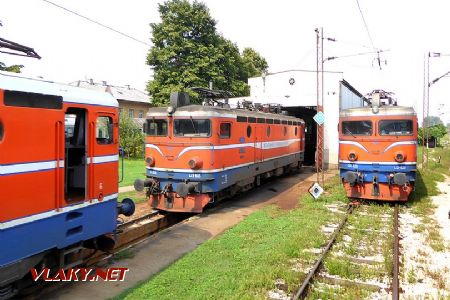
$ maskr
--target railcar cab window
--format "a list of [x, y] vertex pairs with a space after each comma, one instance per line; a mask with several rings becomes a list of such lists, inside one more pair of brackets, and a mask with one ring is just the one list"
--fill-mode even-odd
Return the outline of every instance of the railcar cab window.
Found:
[[147, 119], [147, 125], [146, 132], [147, 136], [167, 136], [168, 131], [168, 127], [167, 120], [163, 119]]
[[413, 133], [413, 121], [411, 120], [383, 120], [379, 122], [379, 134], [382, 135], [412, 135]]
[[364, 136], [368, 136], [372, 135], [372, 122], [367, 120], [364, 120], [360, 121], [343, 121], [342, 124], [342, 134], [344, 135], [357, 136], [355, 135]]
[[101, 116], [97, 118], [96, 131], [96, 139], [98, 144], [111, 144], [113, 141], [113, 129], [112, 118], [110, 117], [105, 116]]
[[195, 137], [209, 137], [211, 134], [211, 123], [209, 119], [196, 119], [191, 118], [187, 119], [174, 119], [174, 136]]
[[231, 123], [221, 123], [220, 126], [220, 138], [223, 139], [230, 138], [231, 134]]

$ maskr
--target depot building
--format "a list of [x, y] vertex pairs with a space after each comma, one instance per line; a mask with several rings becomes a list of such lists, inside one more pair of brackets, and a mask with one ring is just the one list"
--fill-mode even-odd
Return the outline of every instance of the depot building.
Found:
[[[317, 140], [317, 123], [313, 119], [317, 112], [317, 72], [312, 70], [290, 70], [282, 72], [269, 73], [259, 77], [249, 78], [248, 83], [250, 87], [250, 97], [245, 97], [233, 98], [228, 101], [233, 107], [244, 100], [251, 101], [255, 104], [259, 103], [264, 104], [279, 104], [287, 111], [289, 115], [301, 118], [305, 121], [306, 125], [305, 144], [305, 165], [314, 165], [316, 160]], [[344, 79], [342, 72], [325, 71], [323, 75], [323, 101], [324, 151], [324, 162], [325, 168], [338, 168], [338, 132], [339, 110], [356, 107], [362, 107], [365, 103], [363, 95], [359, 92]]]

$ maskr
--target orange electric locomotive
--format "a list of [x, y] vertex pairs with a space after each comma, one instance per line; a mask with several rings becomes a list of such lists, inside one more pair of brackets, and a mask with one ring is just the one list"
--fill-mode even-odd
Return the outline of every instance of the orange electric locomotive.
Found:
[[149, 202], [152, 207], [160, 210], [182, 212], [201, 212], [207, 204], [236, 194], [259, 184], [261, 179], [280, 175], [295, 168], [299, 168], [303, 162], [304, 146], [304, 132], [305, 124], [303, 120], [285, 115], [269, 112], [271, 107], [231, 109], [228, 104], [217, 101], [210, 101], [201, 105], [191, 105], [187, 94], [174, 92], [171, 96], [171, 106], [164, 108], [152, 108], [147, 115], [146, 132], [146, 149], [145, 158], [147, 166], [146, 179], [135, 181], [135, 189], [140, 190], [146, 189]]
[[417, 148], [417, 118], [413, 108], [393, 105], [384, 105], [377, 97], [373, 98], [371, 106], [347, 109], [340, 111], [339, 134], [339, 154], [340, 176], [349, 198], [356, 198], [389, 201], [407, 201], [409, 195], [414, 189], [416, 174]]

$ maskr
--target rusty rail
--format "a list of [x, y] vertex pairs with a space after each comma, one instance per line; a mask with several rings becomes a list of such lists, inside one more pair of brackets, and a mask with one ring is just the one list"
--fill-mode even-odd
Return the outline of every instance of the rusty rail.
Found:
[[303, 299], [306, 297], [310, 285], [313, 281], [315, 276], [320, 269], [326, 256], [332, 247], [339, 233], [346, 223], [350, 214], [353, 212], [354, 204], [350, 203], [347, 208], [346, 214], [336, 230], [335, 230], [326, 246], [318, 259], [315, 263], [296, 293], [293, 298], [294, 300]]
[[394, 300], [398, 300], [399, 298], [400, 291], [399, 282], [399, 209], [398, 204], [395, 204], [394, 211], [394, 229], [393, 258], [393, 269], [392, 292], [392, 299]]

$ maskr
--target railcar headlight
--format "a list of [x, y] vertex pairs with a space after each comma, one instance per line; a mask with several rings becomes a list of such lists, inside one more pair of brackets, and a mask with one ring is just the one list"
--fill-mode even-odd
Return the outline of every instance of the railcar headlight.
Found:
[[147, 165], [151, 167], [155, 165], [155, 161], [154, 157], [150, 156], [147, 156], [145, 162], [146, 160]]
[[356, 161], [358, 158], [357, 154], [353, 151], [351, 151], [348, 155], [348, 159], [351, 161]]
[[406, 158], [406, 155], [401, 151], [399, 151], [395, 153], [395, 161], [399, 162], [403, 162]]
[[203, 163], [202, 159], [198, 157], [194, 157], [189, 160], [188, 164], [191, 169], [200, 169], [202, 167]]
[[169, 115], [173, 114], [175, 110], [173, 106], [168, 106], [167, 108], [167, 112]]

